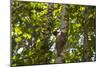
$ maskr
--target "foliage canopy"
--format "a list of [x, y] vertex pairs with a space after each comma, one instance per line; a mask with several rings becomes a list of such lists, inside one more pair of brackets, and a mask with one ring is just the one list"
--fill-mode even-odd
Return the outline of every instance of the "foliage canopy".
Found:
[[[55, 41], [55, 37], [52, 32], [60, 28], [62, 23], [61, 21], [63, 8], [63, 4], [58, 4], [54, 3], [55, 4], [48, 3], [30, 2], [13, 1], [11, 4], [11, 41], [12, 52], [11, 59], [12, 66], [21, 65], [41, 64], [54, 64], [55, 62], [55, 56], [54, 49]], [[67, 57], [65, 61], [67, 63], [77, 62], [81, 62], [84, 61], [84, 50], [85, 48], [88, 55], [88, 61], [95, 61], [96, 53], [96, 7], [94, 6], [75, 5], [71, 4], [64, 4], [66, 6], [65, 11], [66, 9], [67, 14], [65, 14], [64, 18], [67, 19], [66, 25], [67, 24], [68, 24], [67, 28], [65, 28], [67, 36], [66, 43], [67, 41], [66, 53], [66, 57]], [[52, 5], [50, 8], [49, 5]], [[86, 42], [87, 39], [87, 44]], [[85, 45], [86, 44], [88, 45]]]

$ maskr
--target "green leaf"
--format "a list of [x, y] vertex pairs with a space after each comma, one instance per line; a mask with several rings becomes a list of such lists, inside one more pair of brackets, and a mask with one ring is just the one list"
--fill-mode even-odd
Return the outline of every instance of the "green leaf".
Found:
[[21, 37], [17, 37], [19, 38], [15, 38], [16, 43], [17, 42], [20, 42], [22, 40]]
[[80, 27], [82, 25], [80, 24], [76, 24], [75, 27]]
[[85, 10], [85, 7], [80, 7], [80, 10], [83, 11]]

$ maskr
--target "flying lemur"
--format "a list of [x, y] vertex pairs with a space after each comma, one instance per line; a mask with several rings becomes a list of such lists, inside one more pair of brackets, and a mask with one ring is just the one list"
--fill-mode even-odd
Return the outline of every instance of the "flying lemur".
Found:
[[56, 44], [55, 48], [57, 52], [57, 55], [60, 56], [62, 51], [63, 51], [64, 48], [66, 44], [66, 34], [61, 31], [62, 30], [56, 30], [58, 31], [54, 31], [53, 33], [56, 37]]

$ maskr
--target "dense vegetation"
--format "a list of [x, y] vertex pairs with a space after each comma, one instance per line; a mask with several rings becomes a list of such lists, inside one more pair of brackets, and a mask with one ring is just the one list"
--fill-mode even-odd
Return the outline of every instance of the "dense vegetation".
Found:
[[[55, 54], [54, 50], [55, 40], [55, 36], [53, 35], [53, 31], [54, 31], [63, 27], [64, 27], [64, 32], [65, 32], [67, 36], [66, 41], [67, 44], [66, 49], [66, 56], [65, 63], [71, 63], [89, 61], [95, 61], [96, 59], [96, 7], [94, 6], [90, 6], [65, 4], [66, 5], [60, 4], [47, 3], [29, 2], [19, 2], [15, 1], [11, 3], [11, 52], [11, 60], [12, 66], [20, 65], [24, 65], [41, 64], [54, 64], [55, 62]], [[65, 24], [65, 28], [64, 26]]]

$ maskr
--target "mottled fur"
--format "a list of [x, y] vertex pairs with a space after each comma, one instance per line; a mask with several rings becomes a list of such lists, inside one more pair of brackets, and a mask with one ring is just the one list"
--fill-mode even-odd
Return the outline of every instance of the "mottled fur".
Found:
[[65, 46], [66, 42], [66, 37], [65, 33], [64, 33], [60, 31], [55, 31], [54, 34], [56, 37], [56, 45], [55, 49], [57, 50], [57, 55], [59, 56], [63, 50]]

